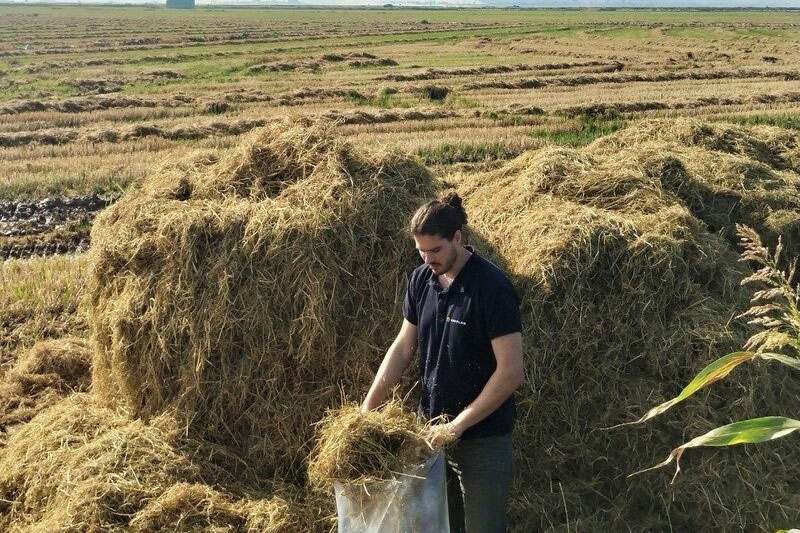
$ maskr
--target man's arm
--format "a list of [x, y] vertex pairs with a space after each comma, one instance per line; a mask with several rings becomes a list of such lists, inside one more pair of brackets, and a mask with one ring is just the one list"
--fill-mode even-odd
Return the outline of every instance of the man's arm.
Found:
[[476, 399], [471, 403], [457, 416], [450, 423], [437, 427], [436, 431], [442, 431], [460, 438], [465, 430], [481, 421], [500, 407], [524, 381], [524, 373], [522, 337], [520, 331], [498, 337], [491, 341], [492, 348], [496, 358], [496, 369]]
[[364, 413], [377, 407], [384, 402], [390, 391], [400, 380], [404, 372], [410, 364], [417, 347], [417, 327], [408, 320], [404, 319], [399, 333], [387, 352], [378, 371], [367, 395], [361, 406], [361, 412]]

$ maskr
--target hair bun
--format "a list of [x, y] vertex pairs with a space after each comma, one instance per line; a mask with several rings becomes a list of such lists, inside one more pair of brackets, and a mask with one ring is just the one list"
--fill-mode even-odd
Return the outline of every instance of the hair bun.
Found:
[[466, 214], [462, 205], [462, 198], [455, 192], [450, 192], [441, 197], [440, 202], [448, 205], [454, 208], [461, 215], [463, 224], [466, 224], [467, 220]]
[[455, 192], [449, 192], [440, 199], [441, 202], [449, 205], [459, 210], [461, 209], [462, 205], [462, 200], [460, 196]]

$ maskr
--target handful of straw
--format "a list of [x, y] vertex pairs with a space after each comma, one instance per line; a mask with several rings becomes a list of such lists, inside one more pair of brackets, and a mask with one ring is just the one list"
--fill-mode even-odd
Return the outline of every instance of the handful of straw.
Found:
[[399, 473], [421, 463], [435, 451], [428, 440], [431, 424], [420, 422], [414, 414], [404, 410], [400, 400], [392, 400], [381, 407], [366, 413], [361, 413], [357, 404], [349, 404], [335, 410], [329, 410], [319, 424], [317, 444], [312, 452], [308, 470], [309, 480], [314, 487], [324, 490], [330, 488], [334, 481], [360, 483], [389, 479], [392, 473]]

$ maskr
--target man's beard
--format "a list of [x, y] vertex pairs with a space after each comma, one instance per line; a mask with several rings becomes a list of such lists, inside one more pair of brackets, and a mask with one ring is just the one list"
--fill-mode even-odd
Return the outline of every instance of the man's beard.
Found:
[[456, 262], [458, 257], [457, 249], [458, 248], [454, 247], [453, 252], [447, 263], [438, 263], [429, 265], [434, 274], [438, 276], [445, 274], [451, 270]]

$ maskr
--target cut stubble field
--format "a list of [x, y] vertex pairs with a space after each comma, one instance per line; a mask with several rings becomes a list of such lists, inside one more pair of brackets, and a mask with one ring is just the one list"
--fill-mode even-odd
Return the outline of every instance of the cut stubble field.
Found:
[[[711, 123], [778, 127], [800, 132], [800, 11], [682, 11], [628, 10], [203, 8], [173, 11], [161, 7], [0, 6], [0, 253], [0, 380], [38, 340], [88, 336], [90, 305], [85, 291], [90, 269], [86, 253], [95, 210], [81, 210], [81, 218], [53, 221], [52, 204], [94, 194], [111, 204], [166, 163], [173, 163], [193, 154], [197, 161], [225, 158], [252, 130], [284, 121], [331, 123], [330, 132], [353, 146], [397, 150], [428, 166], [436, 188], [456, 187], [480, 195], [480, 181], [501, 167], [514, 174], [569, 167], [566, 160], [604, 147], [597, 139], [658, 118], [700, 118]], [[619, 168], [634, 173], [655, 163], [641, 160], [633, 148]], [[719, 495], [712, 494], [716, 526], [732, 519]], [[557, 483], [540, 508], [560, 510], [564, 493]], [[607, 144], [590, 163], [600, 166], [615, 153]], [[560, 523], [535, 523], [536, 531], [569, 527], [569, 516]], [[673, 508], [666, 488], [661, 503], [668, 518], [679, 515]], [[749, 161], [742, 183], [764, 169]], [[535, 199], [543, 204], [565, 193], [553, 190]], [[488, 212], [485, 219], [505, 222], [505, 215]], [[583, 505], [574, 494], [565, 512]], [[718, 208], [700, 199], [696, 210]], [[504, 191], [511, 203], [517, 200], [512, 190]], [[7, 437], [0, 426], [0, 450]], [[791, 208], [776, 210], [791, 219]]]

